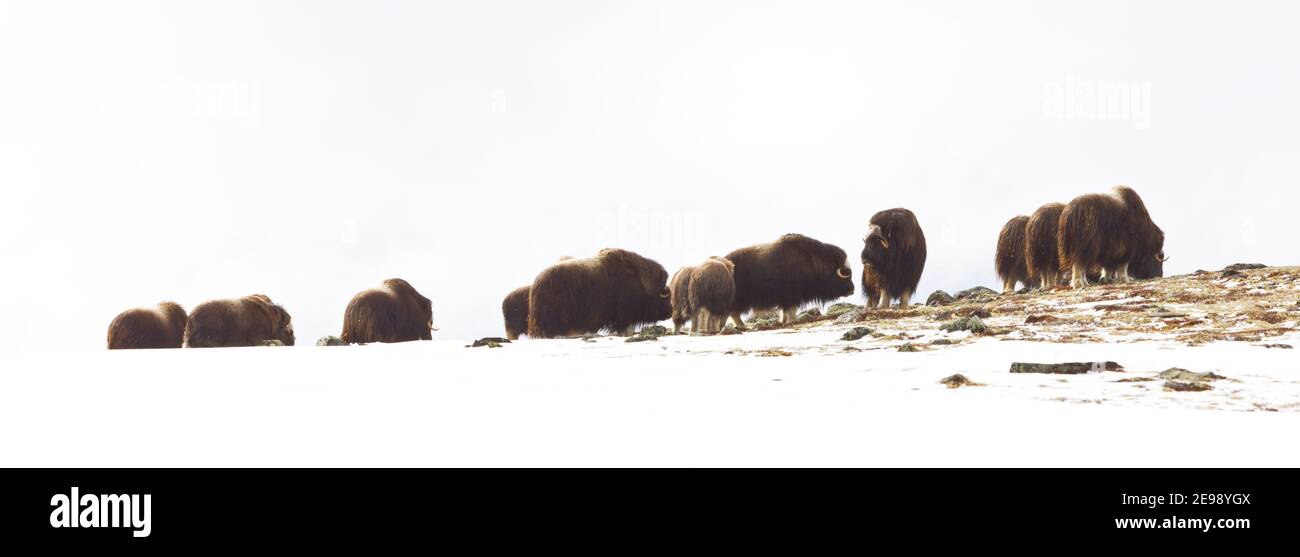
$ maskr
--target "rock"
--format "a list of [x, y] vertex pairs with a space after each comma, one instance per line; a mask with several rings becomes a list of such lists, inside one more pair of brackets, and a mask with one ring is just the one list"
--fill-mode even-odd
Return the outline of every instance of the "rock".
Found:
[[1263, 264], [1253, 263], [1238, 263], [1227, 266], [1221, 271], [1225, 273], [1230, 272], [1235, 272], [1260, 269], [1266, 268], [1267, 266]]
[[845, 341], [855, 341], [869, 335], [873, 332], [870, 328], [864, 327], [856, 327], [844, 333], [840, 340]]
[[485, 337], [475, 341], [470, 345], [465, 346], [470, 348], [477, 347], [481, 347], [500, 348], [502, 344], [507, 344], [512, 342], [507, 339], [499, 337]]
[[670, 335], [670, 331], [666, 327], [659, 325], [654, 325], [643, 328], [636, 333], [637, 335], [656, 336], [654, 337]]
[[1171, 368], [1158, 374], [1158, 378], [1174, 382], [1182, 382], [1201, 383], [1221, 379], [1225, 379], [1225, 377], [1212, 373], [1199, 373], [1180, 368]]
[[954, 296], [958, 300], [976, 299], [987, 298], [995, 298], [998, 296], [998, 292], [983, 286], [977, 286], [959, 292]]
[[859, 321], [861, 321], [866, 314], [867, 310], [864, 308], [857, 308], [841, 314], [836, 318], [835, 323], [838, 324], [847, 324]]
[[1124, 367], [1115, 362], [1069, 363], [1045, 364], [1016, 362], [1011, 365], [1010, 373], [1068, 374], [1067, 375], [1084, 374], [1094, 371], [1123, 371]]
[[955, 310], [954, 315], [961, 317], [968, 317], [973, 315], [982, 319], [990, 318], [992, 314], [988, 308], [984, 306], [970, 306]]
[[937, 339], [930, 342], [931, 346], [950, 345], [954, 345], [958, 343], [950, 339]]
[[1235, 270], [1229, 270], [1223, 271], [1220, 275], [1220, 277], [1225, 278], [1237, 277], [1242, 276], [1242, 272]]
[[905, 343], [898, 348], [897, 352], [917, 352], [922, 351], [910, 342], [909, 343]]
[[717, 334], [721, 335], [738, 335], [743, 333], [732, 325], [727, 325], [722, 331]]
[[962, 331], [969, 331], [973, 333], [982, 333], [989, 329], [978, 316], [972, 315], [967, 317], [955, 320], [943, 325], [942, 329], [949, 332]]
[[950, 310], [944, 310], [932, 315], [932, 320], [937, 321], [946, 321], [951, 320], [954, 315], [954, 312]]
[[928, 296], [925, 306], [943, 306], [951, 304], [955, 301], [954, 297], [942, 290], [937, 290]]
[[1199, 392], [1211, 390], [1212, 386], [1209, 383], [1199, 382], [1166, 381], [1163, 387], [1165, 391], [1178, 392]]
[[955, 374], [939, 381], [939, 383], [946, 385], [950, 389], [954, 389], [969, 386], [969, 387], [984, 386], [984, 385], [973, 381], [961, 374]]
[[779, 319], [780, 315], [778, 310], [774, 308], [768, 308], [755, 310], [751, 313], [751, 320], [775, 320]]
[[1033, 314], [1026, 317], [1024, 324], [1032, 324], [1056, 322], [1061, 320], [1061, 318], [1048, 314]]
[[644, 334], [638, 333], [634, 335], [629, 337], [624, 340], [625, 343], [634, 343], [650, 341], [658, 341], [660, 336], [649, 334]]
[[824, 314], [829, 317], [836, 317], [861, 308], [855, 304], [847, 303], [837, 303], [830, 306]]
[[1288, 349], [1293, 349], [1293, 346], [1288, 344], [1266, 344], [1261, 346], [1265, 348]]
[[760, 357], [789, 357], [793, 355], [793, 353], [789, 351], [777, 349], [766, 349], [755, 354]]
[[316, 342], [316, 346], [346, 346], [347, 344], [340, 338], [336, 336], [326, 336], [321, 338]]
[[798, 322], [802, 322], [804, 321], [818, 318], [822, 316], [822, 312], [817, 308], [811, 308], [805, 311], [798, 314], [796, 320]]
[[260, 344], [260, 346], [273, 347], [277, 347], [284, 346], [283, 342], [277, 339], [269, 339], [267, 340], [263, 340]]

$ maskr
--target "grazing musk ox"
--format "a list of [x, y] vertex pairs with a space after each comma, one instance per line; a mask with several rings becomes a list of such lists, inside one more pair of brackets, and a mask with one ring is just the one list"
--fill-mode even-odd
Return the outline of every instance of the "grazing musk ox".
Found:
[[1060, 217], [1058, 229], [1058, 253], [1060, 268], [1071, 273], [1071, 287], [1078, 288], [1089, 286], [1087, 272], [1094, 267], [1101, 267], [1107, 279], [1121, 283], [1130, 281], [1131, 269], [1147, 277], [1163, 273], [1163, 262], [1167, 260], [1163, 252], [1164, 233], [1152, 220], [1143, 201], [1134, 190], [1126, 186], [1118, 186], [1108, 194], [1088, 194], [1077, 197], [1066, 206]]
[[1046, 290], [1059, 285], [1061, 273], [1058, 246], [1059, 218], [1066, 205], [1059, 203], [1049, 203], [1038, 208], [1030, 217], [1025, 227], [1024, 256], [1030, 281], [1038, 281], [1040, 288]]
[[998, 238], [995, 259], [995, 269], [1003, 284], [1003, 293], [1011, 293], [1015, 291], [1016, 283], [1020, 282], [1026, 287], [1031, 286], [1026, 261], [1026, 226], [1030, 217], [1021, 215], [1014, 217], [1008, 221], [1001, 230]]
[[734, 264], [735, 295], [730, 314], [737, 328], [745, 328], [741, 316], [744, 312], [775, 307], [782, 309], [782, 323], [795, 322], [800, 306], [809, 303], [822, 303], [851, 295], [854, 289], [851, 270], [847, 263], [847, 255], [841, 248], [798, 234], [785, 234], [774, 242], [737, 249], [724, 257]]
[[420, 293], [406, 280], [398, 278], [384, 280], [382, 287], [366, 290], [355, 295], [345, 309], [343, 328], [340, 339], [349, 344], [379, 343], [390, 343], [432, 339], [432, 316], [431, 301]]
[[636, 325], [658, 322], [671, 316], [670, 292], [667, 284], [668, 274], [660, 264], [630, 251], [606, 248], [600, 251], [595, 257], [562, 261], [542, 271], [533, 282], [529, 296], [528, 334], [530, 338], [551, 338], [595, 333], [605, 329], [628, 336]]
[[520, 335], [527, 334], [530, 284], [515, 289], [506, 296], [502, 303], [502, 309], [506, 338], [510, 340], [517, 340]]
[[205, 302], [194, 308], [189, 317], [185, 330], [184, 338], [185, 346], [192, 348], [254, 346], [260, 345], [269, 340], [275, 340], [287, 346], [294, 345], [294, 334], [290, 316], [281, 306], [274, 304], [266, 295], [257, 294], [237, 299], [217, 300]]
[[178, 348], [182, 347], [187, 318], [186, 313], [182, 307], [174, 302], [165, 301], [152, 308], [136, 308], [125, 311], [116, 316], [109, 326], [107, 337], [107, 349], [147, 349]]
[[[864, 283], [864, 291], [874, 289], [879, 291], [879, 307], [888, 307], [892, 299], [899, 299], [901, 308], [908, 308], [911, 295], [915, 292], [924, 269], [927, 253], [925, 237], [917, 219], [911, 210], [896, 208], [879, 212], [871, 217], [868, 234], [863, 238], [864, 246], [861, 256], [862, 263], [871, 267], [876, 283], [871, 285]], [[864, 279], [869, 275], [864, 272]]]
[[734, 264], [725, 258], [714, 256], [695, 267], [684, 267], [677, 272], [670, 283], [670, 290], [672, 295], [674, 332], [678, 334], [686, 320], [692, 321], [691, 334], [716, 334], [723, 329], [735, 297]]

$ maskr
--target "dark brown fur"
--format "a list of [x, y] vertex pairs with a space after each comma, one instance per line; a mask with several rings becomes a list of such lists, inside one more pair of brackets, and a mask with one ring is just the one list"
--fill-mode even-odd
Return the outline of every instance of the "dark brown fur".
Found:
[[502, 309], [506, 338], [510, 340], [517, 340], [520, 335], [527, 334], [528, 310], [528, 301], [531, 285], [525, 285], [510, 292], [502, 302]]
[[708, 259], [694, 269], [688, 286], [689, 290], [688, 300], [692, 321], [692, 333], [701, 332], [705, 334], [715, 334], [721, 331], [730, 312], [735, 299], [734, 264], [727, 259], [715, 256]]
[[258, 294], [235, 299], [208, 301], [194, 308], [189, 317], [184, 334], [185, 346], [191, 348], [257, 346], [269, 340], [277, 340], [287, 346], [294, 345], [294, 335], [290, 315], [280, 306], [275, 304], [265, 295]]
[[674, 325], [674, 333], [680, 333], [682, 328], [692, 317], [692, 313], [689, 300], [689, 287], [692, 276], [696, 267], [684, 266], [674, 273], [669, 282], [670, 298], [672, 308], [671, 319]]
[[876, 285], [880, 291], [880, 306], [886, 306], [894, 299], [899, 299], [901, 308], [907, 307], [923, 273], [927, 255], [926, 241], [923, 232], [915, 215], [909, 209], [897, 208], [879, 212], [872, 216], [868, 233], [865, 238], [861, 259], [864, 264], [872, 266], [877, 279]]
[[633, 326], [667, 320], [671, 314], [670, 292], [667, 286], [668, 274], [660, 264], [630, 251], [619, 249], [604, 249], [592, 258], [563, 261], [543, 270], [533, 282], [529, 297], [529, 318], [528, 335], [532, 338], [550, 338], [595, 333], [603, 329], [622, 334], [630, 333]]
[[345, 310], [343, 329], [340, 338], [349, 344], [402, 342], [420, 340], [431, 340], [432, 324], [431, 301], [420, 293], [404, 279], [396, 278], [386, 280], [380, 288], [370, 289], [357, 294], [349, 303]]
[[1154, 264], [1149, 260], [1163, 261], [1164, 234], [1152, 220], [1142, 200], [1134, 190], [1125, 186], [1118, 186], [1109, 194], [1086, 194], [1071, 201], [1062, 212], [1058, 228], [1058, 253], [1061, 269], [1071, 271], [1071, 286], [1078, 288], [1087, 286], [1086, 272], [1094, 266], [1102, 268], [1107, 278], [1119, 282], [1126, 282], [1131, 277], [1130, 268], [1145, 274], [1155, 274]]
[[864, 263], [862, 277], [862, 286], [867, 308], [878, 307], [882, 294], [882, 289], [880, 283], [880, 277], [873, 267], [869, 263]]
[[774, 242], [737, 249], [726, 256], [734, 265], [735, 296], [730, 315], [738, 327], [742, 327], [741, 314], [748, 311], [777, 307], [783, 309], [783, 322], [794, 322], [799, 307], [809, 303], [823, 303], [851, 295], [854, 290], [851, 270], [848, 266], [846, 253], [840, 248], [799, 234], [786, 234]]
[[1049, 203], [1040, 207], [1030, 216], [1025, 228], [1025, 262], [1030, 281], [1045, 289], [1059, 285], [1061, 273], [1058, 246], [1059, 218], [1066, 205], [1059, 203]]
[[109, 327], [107, 337], [107, 349], [147, 349], [182, 348], [187, 316], [183, 308], [176, 303], [168, 301], [159, 304], [153, 308], [136, 308], [125, 311], [114, 318]]
[[1015, 291], [1017, 281], [1026, 287], [1030, 286], [1026, 262], [1026, 226], [1030, 217], [1021, 215], [1014, 217], [1007, 222], [1001, 230], [998, 239], [995, 260], [995, 270], [1003, 282], [1003, 291], [1007, 293]]

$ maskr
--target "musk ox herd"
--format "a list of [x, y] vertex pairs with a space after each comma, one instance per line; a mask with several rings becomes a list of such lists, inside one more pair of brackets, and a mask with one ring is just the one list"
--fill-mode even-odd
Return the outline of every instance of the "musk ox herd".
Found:
[[1003, 282], [1004, 293], [1014, 291], [1018, 282], [1028, 288], [1051, 289], [1067, 283], [1072, 288], [1081, 288], [1102, 279], [1115, 282], [1163, 277], [1163, 265], [1168, 259], [1164, 252], [1164, 233], [1153, 221], [1141, 197], [1131, 187], [1119, 186], [1106, 194], [1083, 194], [1066, 204], [1052, 203], [1041, 206], [1030, 216], [1016, 216], [1006, 223], [999, 234], [994, 268]]
[[[719, 334], [730, 319], [736, 330], [745, 330], [744, 313], [779, 311], [781, 323], [793, 323], [802, 307], [831, 301], [854, 294], [854, 276], [844, 249], [800, 234], [785, 234], [770, 242], [748, 246], [683, 267], [670, 275], [660, 263], [628, 250], [607, 248], [588, 258], [564, 257], [541, 271], [532, 282], [512, 290], [501, 303], [506, 338], [565, 338], [607, 332], [627, 337], [639, 326], [671, 319], [676, 334], [689, 322], [691, 334]], [[1029, 216], [1015, 216], [1002, 227], [996, 244], [995, 269], [1007, 292], [1014, 291], [1018, 282], [1028, 288], [1084, 287], [1101, 279], [1118, 282], [1163, 276], [1164, 236], [1135, 190], [1122, 185], [1109, 193], [1081, 195], [1067, 204], [1048, 203]], [[263, 294], [201, 303], [188, 314], [174, 301], [125, 311], [112, 320], [108, 333], [109, 349], [294, 345], [295, 339], [290, 314]], [[867, 308], [908, 307], [924, 270], [927, 254], [925, 237], [915, 213], [898, 207], [873, 214], [867, 223], [860, 259], [863, 266], [860, 281]], [[432, 302], [407, 281], [395, 277], [355, 295], [345, 308], [340, 341], [347, 344], [388, 343], [432, 339]]]

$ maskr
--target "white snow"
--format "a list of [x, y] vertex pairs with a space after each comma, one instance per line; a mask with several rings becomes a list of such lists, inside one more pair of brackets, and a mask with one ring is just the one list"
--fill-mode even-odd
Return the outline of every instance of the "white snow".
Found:
[[[621, 339], [521, 341], [498, 348], [470, 348], [451, 340], [396, 345], [14, 354], [0, 356], [0, 466], [655, 466], [1300, 466], [1300, 450], [1291, 440], [1300, 425], [1300, 363], [1294, 350], [1270, 349], [1243, 342], [1220, 342], [1197, 347], [1158, 343], [1064, 344], [976, 338], [965, 344], [900, 354], [897, 340], [838, 341], [847, 325], [713, 337], [665, 337], [653, 342], [626, 343]], [[1161, 382], [1115, 383], [1120, 378], [1146, 376], [1174, 366], [1226, 375], [1207, 393], [1163, 392]], [[1009, 374], [1011, 361], [1054, 362], [1117, 360], [1129, 371], [1071, 376]], [[936, 382], [957, 372], [987, 386], [950, 390]], [[786, 350], [791, 356], [762, 356], [765, 350]], [[1269, 341], [1298, 344], [1295, 334]]]

